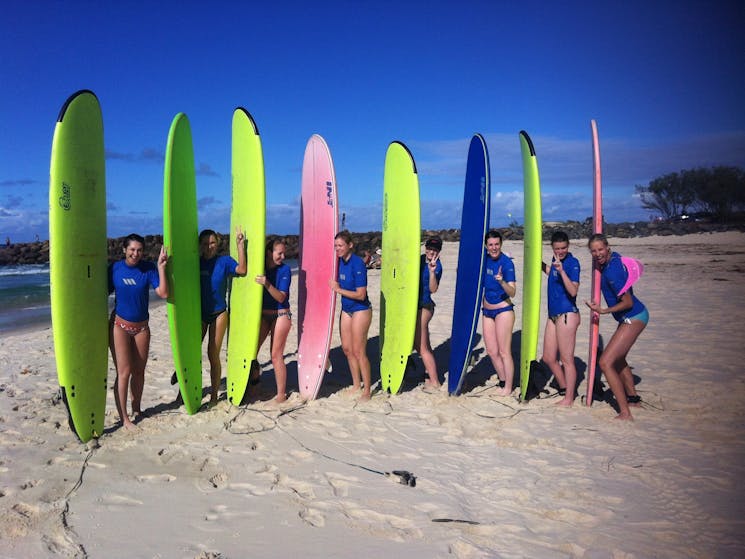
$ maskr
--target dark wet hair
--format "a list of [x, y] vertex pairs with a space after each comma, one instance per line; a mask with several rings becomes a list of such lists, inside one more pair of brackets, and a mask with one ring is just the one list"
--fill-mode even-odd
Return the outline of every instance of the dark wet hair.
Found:
[[211, 229], [203, 229], [199, 234], [199, 242], [200, 244], [207, 238], [214, 235], [217, 240], [217, 235], [215, 231]]
[[563, 231], [558, 230], [560, 231], [556, 231], [552, 234], [550, 242], [552, 244], [556, 242], [569, 242], [569, 238], [567, 234]]
[[123, 244], [123, 248], [126, 249], [132, 241], [139, 242], [144, 248], [145, 242], [144, 237], [134, 233], [132, 233], [125, 237]]
[[425, 248], [434, 250], [438, 252], [442, 251], [442, 246], [443, 244], [442, 239], [438, 236], [429, 237], [425, 243]]
[[265, 252], [268, 253], [273, 251], [274, 247], [278, 245], [278, 244], [282, 244], [286, 245], [285, 238], [276, 236], [271, 236], [267, 238], [265, 246]]
[[591, 235], [588, 241], [588, 248], [593, 242], [597, 241], [601, 241], [606, 247], [609, 244], [607, 238], [604, 234], [600, 233], [596, 233], [596, 234]]
[[353, 242], [351, 234], [348, 230], [342, 230], [337, 233], [334, 238], [336, 239], [340, 239], [344, 240], [347, 244], [353, 244]]
[[490, 238], [495, 238], [501, 240], [499, 241], [504, 241], [501, 232], [497, 229], [490, 229], [486, 234], [484, 240], [485, 244]]

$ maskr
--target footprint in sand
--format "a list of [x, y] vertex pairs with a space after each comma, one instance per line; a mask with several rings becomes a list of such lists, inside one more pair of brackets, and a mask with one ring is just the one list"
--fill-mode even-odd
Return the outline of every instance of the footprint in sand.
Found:
[[325, 526], [325, 518], [318, 509], [308, 508], [304, 508], [299, 514], [300, 518], [308, 524], [314, 527], [321, 527]]
[[107, 494], [100, 497], [100, 502], [105, 505], [114, 506], [136, 506], [141, 505], [144, 503], [141, 501], [127, 496], [116, 494]]
[[262, 496], [267, 494], [267, 491], [252, 484], [248, 483], [231, 483], [231, 488], [236, 491], [243, 492], [249, 495], [254, 496]]
[[177, 479], [175, 476], [168, 474], [153, 474], [149, 475], [142, 475], [136, 477], [137, 481], [144, 483], [171, 482]]
[[198, 479], [196, 482], [197, 489], [204, 493], [211, 493], [226, 488], [229, 484], [229, 474], [226, 472], [219, 472], [205, 479], [205, 478]]
[[339, 474], [328, 472], [330, 473], [326, 473], [327, 482], [331, 486], [334, 497], [346, 497], [349, 493], [349, 489], [353, 484], [360, 485], [359, 479], [355, 477], [347, 477]]
[[316, 498], [311, 484], [295, 479], [285, 475], [279, 475], [276, 485], [280, 487], [289, 489], [302, 499], [307, 499], [311, 500]]

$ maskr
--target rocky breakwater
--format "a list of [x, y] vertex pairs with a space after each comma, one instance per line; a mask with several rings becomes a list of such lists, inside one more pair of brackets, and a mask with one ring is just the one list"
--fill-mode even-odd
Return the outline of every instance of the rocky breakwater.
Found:
[[[625, 238], [657, 235], [664, 236], [735, 230], [745, 231], [745, 219], [737, 219], [725, 223], [702, 221], [691, 221], [673, 222], [669, 221], [612, 223], [604, 223], [604, 231], [607, 236]], [[49, 241], [37, 241], [29, 243], [10, 243], [0, 246], [0, 265], [43, 264], [49, 262]], [[543, 222], [543, 240], [548, 241], [555, 230], [563, 230], [572, 239], [587, 239], [592, 232], [591, 219], [581, 222], [577, 221], [555, 222]], [[377, 231], [351, 233], [357, 254], [362, 255], [367, 251], [373, 253], [382, 246], [382, 233]], [[162, 242], [162, 235], [146, 235], [145, 240], [145, 259], [155, 261], [158, 256]], [[441, 230], [423, 230], [421, 236], [422, 243], [430, 236], [437, 235], [447, 242], [456, 242], [460, 240], [460, 231], [456, 229], [443, 229]], [[299, 235], [270, 235], [284, 240], [286, 244], [286, 258], [296, 260], [299, 256]], [[124, 237], [108, 239], [108, 260], [113, 261], [122, 259]], [[498, 228], [506, 240], [523, 240], [523, 228], [519, 224], [507, 227]], [[218, 253], [229, 254], [229, 235], [218, 234]]]

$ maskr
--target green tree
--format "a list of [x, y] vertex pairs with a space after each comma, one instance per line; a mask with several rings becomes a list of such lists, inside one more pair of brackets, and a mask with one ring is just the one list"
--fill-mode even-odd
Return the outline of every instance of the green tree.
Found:
[[726, 220], [735, 210], [745, 208], [745, 172], [742, 168], [727, 166], [718, 166], [711, 168], [698, 168], [681, 172], [684, 181], [695, 194], [695, 206], [700, 209], [709, 213], [717, 220]]
[[684, 181], [679, 173], [670, 173], [652, 180], [647, 186], [636, 185], [635, 189], [640, 196], [642, 207], [647, 210], [659, 213], [663, 218], [668, 219], [685, 212], [695, 202], [695, 195], [690, 183]]

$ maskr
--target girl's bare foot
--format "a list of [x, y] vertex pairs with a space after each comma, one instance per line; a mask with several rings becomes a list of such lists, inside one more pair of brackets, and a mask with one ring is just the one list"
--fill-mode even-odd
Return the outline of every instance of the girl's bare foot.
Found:
[[361, 386], [356, 386], [352, 385], [345, 388], [341, 390], [341, 394], [346, 397], [353, 397], [357, 395], [362, 390]]
[[282, 403], [286, 401], [288, 399], [287, 398], [286, 394], [277, 394], [275, 398], [274, 399], [276, 403]]
[[122, 425], [124, 429], [130, 432], [136, 432], [140, 430], [140, 428], [136, 425], [128, 418], [126, 420], [122, 422]]
[[633, 421], [633, 417], [630, 412], [620, 412], [614, 419], [618, 420]]
[[512, 393], [513, 389], [510, 387], [505, 386], [505, 387], [499, 390], [497, 390], [496, 395], [499, 396], [510, 396]]

